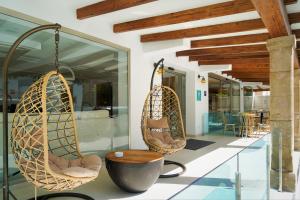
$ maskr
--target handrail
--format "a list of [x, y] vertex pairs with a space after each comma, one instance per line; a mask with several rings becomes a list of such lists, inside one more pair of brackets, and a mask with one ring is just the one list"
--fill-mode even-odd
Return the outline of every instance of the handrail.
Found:
[[236, 156], [239, 155], [239, 154], [250, 146], [260, 141], [266, 137], [267, 137], [272, 134], [268, 133], [257, 140], [253, 142], [249, 145], [243, 148], [233, 155], [220, 164], [218, 165], [214, 168], [208, 172], [206, 173], [202, 176], [198, 178], [188, 185], [173, 195], [169, 198], [167, 199], [169, 200], [171, 199], [189, 187], [198, 181], [202, 179], [206, 176], [208, 175], [221, 166], [225, 163], [227, 162]]

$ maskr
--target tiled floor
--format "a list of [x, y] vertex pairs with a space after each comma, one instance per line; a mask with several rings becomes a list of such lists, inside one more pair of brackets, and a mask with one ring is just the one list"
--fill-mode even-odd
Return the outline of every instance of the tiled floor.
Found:
[[[212, 141], [217, 142], [195, 151], [185, 149], [173, 155], [167, 157], [167, 159], [181, 162], [185, 164], [187, 168], [187, 170], [182, 176], [174, 178], [164, 179], [160, 179], [147, 191], [143, 193], [137, 194], [128, 193], [121, 190], [112, 182], [104, 166], [102, 168], [99, 177], [94, 181], [80, 187], [74, 191], [87, 194], [98, 200], [105, 199], [122, 199], [126, 200], [133, 199], [168, 199], [176, 193], [184, 188], [198, 178], [204, 175], [234, 155], [246, 146], [247, 146], [254, 142], [258, 138], [241, 138], [235, 137], [213, 136], [202, 136], [197, 139]], [[23, 183], [13, 186], [12, 189], [15, 195], [21, 200], [34, 196], [34, 189], [32, 185]], [[177, 169], [164, 168], [167, 173]], [[39, 195], [45, 192], [39, 189]]]

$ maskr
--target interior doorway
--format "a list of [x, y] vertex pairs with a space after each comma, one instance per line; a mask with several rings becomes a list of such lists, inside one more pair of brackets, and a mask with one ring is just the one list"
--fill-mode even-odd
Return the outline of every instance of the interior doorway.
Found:
[[185, 126], [186, 124], [186, 74], [187, 73], [168, 68], [164, 73], [163, 76], [163, 85], [166, 86], [167, 86], [174, 90], [178, 96], [180, 103], [181, 110], [183, 119], [184, 127], [187, 127]]

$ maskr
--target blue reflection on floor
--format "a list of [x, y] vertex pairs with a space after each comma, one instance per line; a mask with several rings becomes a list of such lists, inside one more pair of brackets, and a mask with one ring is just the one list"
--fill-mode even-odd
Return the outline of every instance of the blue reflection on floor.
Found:
[[195, 185], [199, 185], [212, 186], [219, 187], [217, 186], [224, 187], [233, 187], [234, 185], [234, 184], [230, 179], [218, 178], [208, 178], [204, 177], [200, 179], [194, 183], [192, 184]]
[[214, 190], [205, 197], [204, 200], [221, 200], [219, 199], [226, 200], [234, 200], [235, 198], [235, 191], [234, 189], [218, 188]]

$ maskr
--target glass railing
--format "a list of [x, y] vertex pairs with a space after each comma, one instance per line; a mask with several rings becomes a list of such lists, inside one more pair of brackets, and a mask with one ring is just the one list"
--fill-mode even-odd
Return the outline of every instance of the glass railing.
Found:
[[267, 134], [229, 159], [225, 162], [202, 177], [198, 179], [181, 191], [169, 199], [176, 200], [180, 200], [187, 199], [191, 200], [195, 199], [200, 200], [245, 200], [243, 199], [260, 200], [269, 199], [269, 158], [270, 138], [270, 134]]

